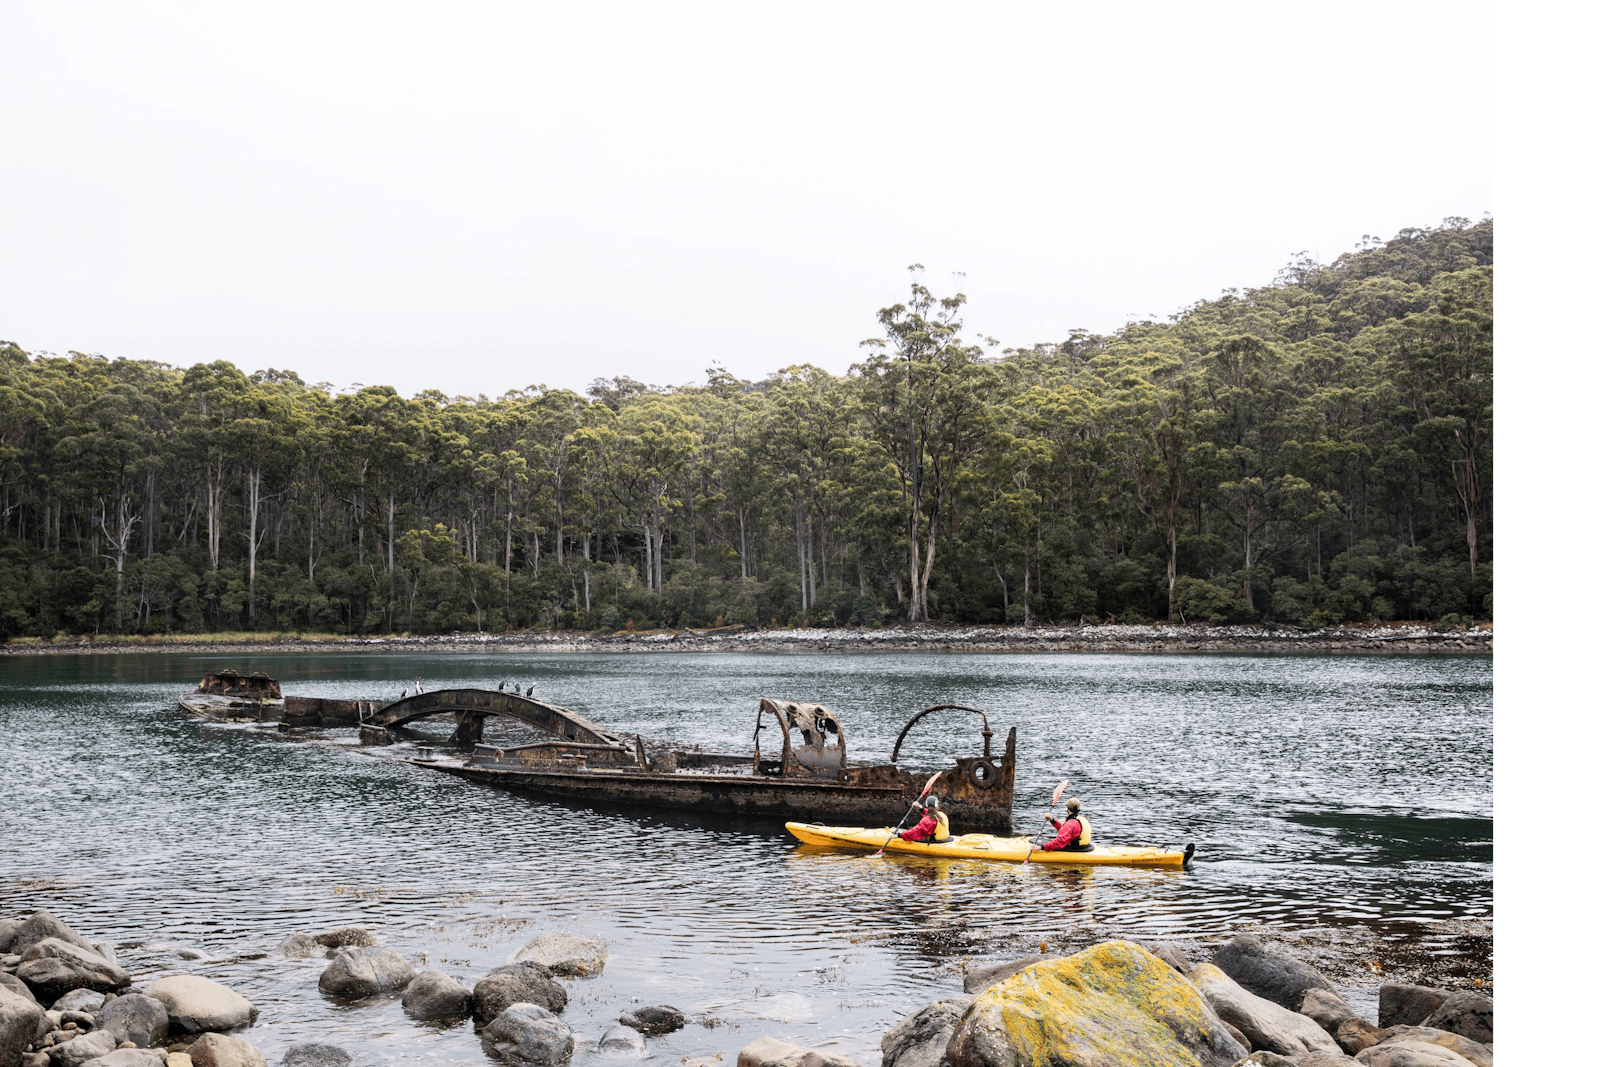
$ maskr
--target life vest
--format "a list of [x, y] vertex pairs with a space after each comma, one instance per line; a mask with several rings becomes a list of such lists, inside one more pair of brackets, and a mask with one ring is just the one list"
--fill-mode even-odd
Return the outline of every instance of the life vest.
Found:
[[1080, 814], [1075, 816], [1080, 823], [1081, 831], [1076, 844], [1080, 847], [1091, 845], [1091, 828], [1088, 819]]
[[933, 814], [936, 820], [936, 826], [932, 837], [935, 842], [946, 842], [951, 838], [948, 815], [941, 809], [936, 809]]

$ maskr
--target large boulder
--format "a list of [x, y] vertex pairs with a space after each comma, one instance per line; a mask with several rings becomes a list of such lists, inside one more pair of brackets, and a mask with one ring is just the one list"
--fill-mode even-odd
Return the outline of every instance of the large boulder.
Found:
[[95, 1028], [109, 1031], [119, 1035], [119, 1041], [132, 1041], [138, 1048], [146, 1048], [165, 1040], [169, 1031], [169, 1019], [164, 1005], [159, 999], [143, 994], [129, 993], [118, 997], [101, 1009], [94, 1019]]
[[571, 1030], [548, 1010], [539, 1005], [530, 1003], [516, 1003], [506, 1007], [481, 1033], [481, 1042], [485, 1048], [511, 1064], [535, 1067], [562, 1067], [570, 1061], [575, 1044]]
[[1225, 1029], [1221, 1019], [1197, 989], [1161, 960], [1131, 942], [1117, 940], [1101, 943], [1071, 956], [1037, 963], [981, 992], [957, 1024], [945, 1054], [952, 1067], [1111, 1067], [1129, 1063], [1189, 1063], [1204, 1067], [1227, 1067], [1248, 1053]]
[[48, 911], [41, 910], [34, 913], [21, 923], [16, 931], [8, 952], [21, 954], [30, 946], [47, 939], [60, 940], [89, 952], [96, 952], [93, 945]]
[[1216, 951], [1212, 962], [1245, 990], [1291, 1011], [1298, 1011], [1307, 990], [1317, 988], [1333, 991], [1332, 985], [1311, 966], [1274, 953], [1254, 935], [1243, 933]]
[[324, 1043], [300, 1043], [289, 1048], [282, 1058], [281, 1067], [350, 1067], [352, 1059], [349, 1053], [337, 1046]]
[[401, 1001], [403, 1010], [414, 1018], [431, 1019], [459, 1018], [471, 1015], [473, 1008], [473, 993], [471, 989], [440, 971], [426, 970], [416, 974], [403, 989]]
[[326, 994], [350, 998], [359, 998], [403, 989], [413, 977], [413, 966], [400, 954], [392, 950], [369, 946], [339, 948], [318, 980], [319, 989]]
[[1418, 1041], [1441, 1046], [1472, 1062], [1477, 1067], [1492, 1067], [1493, 1052], [1481, 1043], [1451, 1032], [1428, 1027], [1398, 1026], [1381, 1031], [1382, 1039], [1375, 1044], [1393, 1044], [1405, 1041]]
[[50, 1048], [48, 1052], [52, 1067], [80, 1067], [91, 1060], [104, 1056], [117, 1049], [120, 1042], [116, 1035], [103, 1031], [92, 1031]]
[[0, 985], [0, 1067], [17, 1067], [26, 1049], [48, 1031], [49, 1024], [41, 1007], [30, 995], [26, 997]]
[[1378, 1026], [1384, 1028], [1403, 1025], [1419, 1025], [1449, 996], [1449, 991], [1430, 987], [1400, 983], [1383, 983], [1379, 989]]
[[512, 957], [511, 963], [533, 962], [543, 965], [554, 975], [566, 977], [588, 977], [600, 974], [609, 958], [603, 942], [566, 933], [543, 932], [524, 944]]
[[268, 1067], [265, 1056], [248, 1041], [239, 1037], [210, 1032], [191, 1044], [187, 1050], [194, 1067]]
[[530, 961], [497, 968], [476, 983], [473, 990], [474, 1013], [481, 1021], [491, 1022], [512, 1004], [530, 1003], [555, 1013], [561, 1012], [566, 1006], [567, 992], [542, 965]]
[[1431, 1043], [1418, 1041], [1397, 1041], [1369, 1047], [1356, 1055], [1355, 1062], [1371, 1067], [1471, 1067], [1471, 1061], [1448, 1049]]
[[674, 1007], [662, 1005], [643, 1007], [621, 1015], [618, 1021], [623, 1025], [630, 1027], [648, 1035], [662, 1035], [680, 1030], [688, 1023], [685, 1014]]
[[763, 1037], [741, 1048], [737, 1058], [736, 1067], [860, 1067], [855, 1062], [847, 1058], [833, 1056], [770, 1037]]
[[1330, 1035], [1336, 1035], [1340, 1025], [1351, 1019], [1360, 1017], [1339, 994], [1328, 990], [1314, 989], [1307, 991], [1298, 1012], [1312, 1019]]
[[177, 975], [161, 979], [145, 987], [145, 994], [160, 1001], [167, 1011], [170, 1029], [191, 1033], [227, 1031], [250, 1024], [258, 1013], [247, 999], [217, 982], [195, 975]]
[[1214, 964], [1202, 964], [1192, 969], [1188, 977], [1220, 1017], [1245, 1035], [1253, 1049], [1269, 1051], [1290, 1057], [1313, 1051], [1338, 1053], [1342, 1051], [1334, 1039], [1310, 1018], [1280, 1006], [1243, 988]]
[[[177, 1067], [165, 1049], [135, 1049], [121, 1048], [86, 1062], [82, 1067]], [[186, 1055], [183, 1062], [189, 1063]]]
[[16, 977], [29, 986], [37, 999], [50, 1002], [75, 989], [88, 989], [102, 993], [124, 988], [132, 983], [129, 973], [93, 950], [53, 937], [47, 937], [31, 944], [22, 952], [22, 961], [17, 968]]
[[[38, 1003], [28, 986], [9, 972], [0, 971], [0, 989], [4, 989], [31, 1002]], [[98, 1000], [100, 995], [96, 994], [90, 994]]]
[[958, 994], [933, 1002], [897, 1023], [881, 1040], [882, 1067], [938, 1067], [943, 1062], [947, 1046], [959, 1020], [975, 1000], [974, 995]]
[[1490, 997], [1475, 991], [1463, 990], [1452, 993], [1432, 1012], [1424, 1019], [1421, 1025], [1455, 1033], [1484, 1044], [1491, 1044], [1493, 1040], [1493, 1003]]

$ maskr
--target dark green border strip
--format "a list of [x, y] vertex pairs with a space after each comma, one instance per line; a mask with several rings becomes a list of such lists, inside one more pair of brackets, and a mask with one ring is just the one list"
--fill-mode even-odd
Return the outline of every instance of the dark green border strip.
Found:
[[1501, 4], [1496, 11], [1496, 179], [1502, 208], [1496, 208], [1496, 498], [1494, 772], [1496, 816], [1496, 1050], [1523, 1064], [1580, 1064], [1600, 1055], [1586, 1036], [1595, 949], [1595, 902], [1600, 896], [1594, 859], [1594, 812], [1600, 797], [1596, 720], [1600, 707], [1594, 668], [1595, 556], [1600, 548], [1600, 420], [1595, 409], [1600, 401], [1600, 335], [1590, 323], [1595, 305], [1595, 125], [1597, 16], [1594, 6]]

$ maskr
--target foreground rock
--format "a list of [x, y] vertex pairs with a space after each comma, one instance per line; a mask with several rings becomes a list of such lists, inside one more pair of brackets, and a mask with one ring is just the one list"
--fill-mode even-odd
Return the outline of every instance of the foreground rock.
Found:
[[[163, 1049], [124, 1049], [116, 1050], [98, 1058], [88, 1061], [83, 1067], [164, 1067], [178, 1067], [178, 1055], [170, 1055]], [[180, 1062], [187, 1067], [192, 1063], [185, 1054]]]
[[1307, 964], [1273, 953], [1254, 935], [1244, 934], [1235, 938], [1215, 952], [1213, 963], [1245, 990], [1291, 1011], [1297, 1011], [1303, 1002], [1306, 992], [1311, 989], [1333, 990], [1332, 985], [1319, 973]]
[[413, 968], [409, 961], [393, 950], [374, 947], [339, 948], [318, 980], [318, 987], [324, 994], [357, 998], [395, 991], [406, 986], [413, 976]]
[[26, 997], [0, 985], [0, 1067], [15, 1067], [20, 1063], [25, 1050], [48, 1032], [49, 1024], [43, 1010], [30, 996]]
[[471, 1014], [473, 1009], [473, 990], [440, 971], [426, 970], [416, 974], [403, 989], [401, 1001], [403, 1010], [414, 1018], [429, 1019], [461, 1018]]
[[115, 1051], [120, 1043], [116, 1036], [104, 1031], [92, 1031], [50, 1048], [49, 1056], [52, 1067], [80, 1067], [84, 1064]]
[[170, 1029], [191, 1033], [226, 1031], [249, 1025], [258, 1013], [247, 999], [217, 982], [194, 975], [177, 975], [158, 980], [145, 988], [145, 994], [161, 1002], [167, 1011]]
[[1253, 1049], [1268, 1051], [1290, 1057], [1310, 1052], [1343, 1053], [1336, 1041], [1311, 1018], [1280, 1006], [1243, 988], [1214, 964], [1203, 964], [1191, 969], [1188, 978], [1222, 1019], [1243, 1033]]
[[648, 1035], [658, 1036], [680, 1030], [688, 1023], [684, 1013], [670, 1006], [651, 1006], [641, 1008], [629, 1013], [625, 1013], [618, 1018], [620, 1023]]
[[1197, 1063], [1201, 1067], [1229, 1067], [1248, 1053], [1227, 1031], [1218, 1015], [1198, 990], [1163, 961], [1128, 941], [1105, 942], [1066, 958], [1037, 963], [983, 991], [958, 1022], [945, 1053], [951, 1067], [1107, 1067], [1130, 1063]]
[[1340, 1026], [1350, 1019], [1359, 1019], [1358, 1015], [1342, 997], [1336, 993], [1328, 990], [1312, 989], [1306, 993], [1298, 1010], [1300, 1014], [1307, 1016], [1317, 1023], [1329, 1036], [1335, 1036]]
[[1449, 995], [1448, 991], [1429, 987], [1400, 983], [1384, 983], [1379, 990], [1378, 1026], [1384, 1028], [1403, 1025], [1420, 1025]]
[[1355, 1057], [1356, 1062], [1371, 1067], [1471, 1067], [1471, 1061], [1442, 1046], [1420, 1041], [1398, 1041], [1391, 1043], [1377, 1045], [1364, 1050]]
[[301, 1043], [293, 1046], [287, 1050], [281, 1062], [281, 1067], [349, 1067], [353, 1061], [351, 1055], [338, 1046], [322, 1043]]
[[957, 1023], [976, 998], [972, 994], [951, 995], [929, 1004], [896, 1024], [881, 1040], [882, 1067], [938, 1067], [944, 1060], [946, 1050]]
[[1253, 1053], [1245, 1059], [1240, 1061], [1235, 1067], [1354, 1067], [1358, 1061], [1344, 1055], [1318, 1052], [1300, 1054], [1292, 1059], [1273, 1052], [1263, 1050]]
[[481, 1021], [491, 1022], [513, 1004], [524, 1003], [533, 1004], [556, 1014], [564, 1009], [567, 999], [567, 992], [542, 965], [530, 961], [497, 968], [476, 983], [473, 989], [474, 1013]]
[[1432, 1012], [1424, 1019], [1421, 1025], [1459, 1034], [1479, 1043], [1488, 1044], [1493, 1043], [1493, 1003], [1491, 998], [1475, 991], [1464, 990], [1452, 993]]
[[1483, 1044], [1451, 1032], [1428, 1027], [1398, 1026], [1380, 1031], [1381, 1039], [1375, 1045], [1388, 1045], [1403, 1042], [1421, 1042], [1440, 1046], [1458, 1055], [1479, 1067], [1492, 1067], [1493, 1057], [1492, 1051]]
[[189, 1047], [187, 1051], [195, 1067], [268, 1067], [265, 1057], [249, 1042], [242, 1038], [214, 1033], [207, 1033]]
[[[0, 970], [0, 989], [8, 990], [15, 995], [33, 1003], [38, 1003], [31, 990], [22, 982], [13, 975]], [[101, 995], [89, 993], [90, 996], [94, 996], [97, 1002], [101, 999]]]
[[99, 955], [94, 946], [70, 927], [48, 911], [39, 910], [18, 925], [8, 951], [12, 953], [23, 954], [27, 948], [44, 940], [52, 939], [63, 941], [89, 952]]
[[748, 1044], [739, 1053], [735, 1067], [860, 1067], [854, 1061], [847, 1058], [833, 1056], [770, 1037], [764, 1037]]
[[570, 1061], [575, 1043], [571, 1030], [548, 1010], [533, 1003], [516, 1003], [506, 1007], [482, 1032], [481, 1040], [486, 1050], [491, 1050], [508, 1063], [538, 1067], [560, 1067]]
[[590, 977], [601, 973], [609, 956], [602, 942], [565, 933], [543, 932], [524, 944], [513, 956], [512, 963], [533, 962], [546, 967], [552, 974], [565, 977]]
[[169, 1031], [169, 1018], [164, 1004], [154, 997], [136, 993], [123, 994], [102, 1008], [94, 1019], [94, 1029], [107, 1031], [116, 1035], [120, 1041], [132, 1041], [136, 1047], [147, 1048], [165, 1040]]
[[16, 970], [16, 977], [30, 987], [37, 999], [50, 1002], [75, 989], [87, 989], [102, 993], [126, 988], [132, 981], [128, 972], [92, 950], [52, 936], [32, 943], [22, 953], [22, 961]]

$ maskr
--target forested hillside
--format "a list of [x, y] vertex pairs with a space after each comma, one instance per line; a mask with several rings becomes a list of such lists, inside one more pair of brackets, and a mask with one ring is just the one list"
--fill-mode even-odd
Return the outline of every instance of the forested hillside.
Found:
[[408, 400], [385, 386], [341, 394], [282, 369], [247, 374], [224, 361], [179, 370], [154, 362], [36, 354], [0, 342], [0, 632], [5, 636], [235, 629], [379, 632], [817, 623], [873, 626], [887, 621], [1286, 620], [1306, 625], [1393, 618], [1457, 621], [1492, 615], [1492, 222], [1451, 219], [1319, 264], [1302, 257], [1270, 284], [1197, 304], [1171, 319], [1017, 350], [968, 343], [959, 332], [963, 297], [935, 295], [914, 280], [908, 301], [879, 312], [879, 335], [846, 377], [799, 365], [750, 383], [713, 368], [704, 384], [666, 389], [602, 378], [586, 394], [534, 388], [489, 401], [430, 391]]

